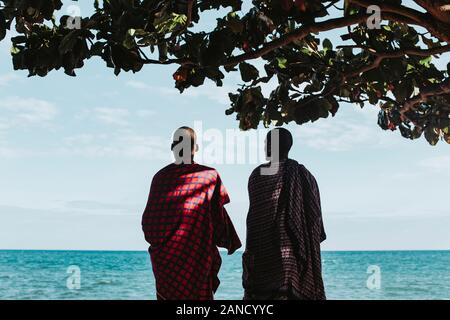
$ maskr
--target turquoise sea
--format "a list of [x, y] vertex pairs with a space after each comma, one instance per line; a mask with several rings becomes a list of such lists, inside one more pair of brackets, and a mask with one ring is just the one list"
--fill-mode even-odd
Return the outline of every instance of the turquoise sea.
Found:
[[[0, 299], [154, 299], [154, 281], [147, 252], [76, 251], [0, 251]], [[358, 252], [323, 252], [324, 279], [328, 299], [450, 299], [450, 251], [362, 251]], [[223, 263], [220, 275], [221, 285], [216, 295], [216, 299], [241, 299], [243, 294], [241, 283], [241, 252], [230, 256], [222, 253]]]

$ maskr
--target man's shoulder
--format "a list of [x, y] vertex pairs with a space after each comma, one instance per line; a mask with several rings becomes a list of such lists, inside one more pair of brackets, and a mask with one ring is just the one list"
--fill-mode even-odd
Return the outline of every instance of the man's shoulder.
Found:
[[250, 180], [255, 178], [261, 175], [261, 170], [267, 168], [269, 168], [271, 164], [269, 163], [271, 162], [268, 162], [261, 164], [256, 167], [251, 173], [249, 178]]
[[[271, 162], [267, 162], [262, 164], [261, 164], [254, 169], [251, 174], [251, 176], [260, 174], [261, 169], [265, 169], [270, 167], [271, 166]], [[291, 166], [298, 167], [305, 169], [307, 169], [301, 164], [300, 164], [295, 160], [291, 159], [287, 159], [285, 163], [286, 164], [290, 164]]]
[[218, 174], [218, 172], [215, 168], [200, 164], [196, 163], [194, 164], [199, 171], [212, 172], [210, 173]]
[[310, 172], [308, 168], [307, 168], [302, 164], [298, 164], [298, 169], [309, 184], [313, 183], [313, 184], [317, 183], [315, 176]]
[[251, 176], [256, 175], [260, 173], [261, 168], [266, 168], [270, 166], [270, 163], [268, 162], [266, 163], [264, 163], [259, 165], [255, 168], [253, 170], [251, 174]]
[[204, 172], [215, 175], [218, 175], [218, 171], [214, 168], [196, 163], [191, 164], [187, 165], [178, 165], [174, 163], [171, 163], [159, 170], [155, 175], [155, 176], [175, 171], [180, 171], [180, 170], [188, 172]]
[[207, 166], [195, 163], [188, 165], [178, 165], [174, 163], [171, 163], [158, 171], [153, 177], [153, 181], [157, 181], [160, 179], [166, 179], [173, 176], [188, 175], [192, 176], [205, 178], [209, 180], [216, 180], [220, 177], [218, 171], [214, 168]]
[[197, 163], [193, 165], [195, 166], [194, 170], [197, 174], [210, 179], [213, 180], [217, 180], [220, 176], [218, 172], [215, 168], [200, 164]]
[[298, 163], [297, 162], [297, 166], [298, 170], [302, 171], [305, 175], [311, 176], [313, 177], [312, 173], [309, 170], [305, 165]]
[[156, 174], [156, 175], [172, 170], [174, 168], [174, 164], [172, 163], [169, 164], [159, 170]]
[[173, 164], [169, 164], [162, 168], [158, 171], [156, 173], [153, 177], [153, 180], [156, 180], [161, 177], [165, 175], [171, 171], [172, 169]]
[[[293, 159], [287, 159], [284, 165], [288, 165], [288, 166], [292, 171], [292, 169], [302, 171], [305, 175], [314, 177], [312, 173], [302, 164]], [[269, 168], [272, 164], [269, 162], [260, 165], [255, 168], [252, 172], [250, 176], [250, 179], [257, 176], [261, 175], [261, 169]]]

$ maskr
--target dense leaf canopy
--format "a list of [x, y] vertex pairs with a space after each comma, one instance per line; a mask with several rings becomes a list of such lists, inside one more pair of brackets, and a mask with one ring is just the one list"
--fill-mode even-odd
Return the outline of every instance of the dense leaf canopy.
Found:
[[[227, 72], [240, 72], [243, 83], [235, 93], [230, 93], [231, 106], [225, 114], [236, 115], [242, 129], [256, 128], [260, 123], [280, 125], [294, 121], [299, 124], [335, 115], [341, 102], [376, 105], [380, 108], [378, 123], [384, 130], [398, 130], [405, 138], [416, 139], [423, 135], [432, 146], [442, 139], [450, 144], [450, 65], [440, 69], [434, 64], [432, 58], [450, 51], [450, 0], [426, 0], [408, 1], [417, 5], [413, 9], [400, 0], [384, 1], [347, 0], [343, 1], [293, 0], [253, 0], [250, 10], [241, 11], [242, 0], [115, 0], [93, 1], [94, 8], [92, 16], [77, 18], [63, 15], [57, 22], [55, 17], [62, 6], [61, 0], [0, 0], [0, 40], [4, 39], [8, 30], [14, 29], [11, 52], [14, 70], [28, 70], [30, 76], [44, 76], [53, 70], [63, 69], [66, 74], [75, 77], [75, 70], [83, 67], [85, 60], [98, 55], [117, 75], [122, 71], [138, 72], [147, 64], [175, 64], [180, 66], [173, 76], [176, 86], [181, 92], [192, 86], [201, 86], [207, 77], [220, 87]], [[224, 13], [212, 30], [198, 31], [200, 19], [222, 7]], [[272, 80], [277, 86], [268, 96], [264, 96], [261, 86]], [[377, 14], [372, 5], [380, 7], [381, 25], [373, 27]], [[322, 35], [332, 30], [342, 39], [327, 39]]]

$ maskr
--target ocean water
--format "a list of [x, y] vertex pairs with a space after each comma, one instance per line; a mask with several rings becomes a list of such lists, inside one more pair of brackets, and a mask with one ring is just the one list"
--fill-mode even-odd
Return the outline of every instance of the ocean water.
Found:
[[[153, 274], [147, 252], [74, 251], [0, 251], [0, 299], [154, 299], [155, 295]], [[333, 299], [450, 299], [450, 251], [380, 251], [364, 252], [323, 252], [323, 271], [327, 297]], [[241, 299], [243, 295], [241, 283], [241, 252], [230, 256], [222, 253], [223, 262], [220, 274], [221, 284], [216, 295], [216, 299]], [[78, 278], [76, 271], [81, 271]], [[69, 267], [76, 266], [74, 270]]]

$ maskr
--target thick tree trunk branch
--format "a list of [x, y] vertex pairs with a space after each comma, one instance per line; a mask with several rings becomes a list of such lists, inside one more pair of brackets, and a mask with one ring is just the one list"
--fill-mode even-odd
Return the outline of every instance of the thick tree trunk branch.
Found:
[[255, 59], [267, 54], [280, 47], [285, 46], [293, 42], [304, 38], [311, 33], [316, 33], [340, 28], [364, 22], [369, 16], [365, 14], [360, 15], [356, 15], [327, 20], [328, 21], [318, 22], [314, 24], [302, 26], [294, 31], [268, 43], [259, 49], [230, 58], [222, 65], [227, 66], [235, 65], [243, 61]]
[[446, 52], [450, 52], [450, 44], [445, 46], [437, 47], [429, 49], [408, 49], [398, 50], [390, 52], [372, 52], [376, 57], [373, 63], [364, 66], [347, 74], [345, 74], [343, 80], [347, 80], [366, 72], [378, 68], [383, 60], [387, 59], [398, 58], [402, 57], [406, 55], [413, 56], [420, 56], [427, 57], [432, 55], [441, 54]]
[[413, 110], [419, 103], [427, 102], [430, 97], [432, 97], [446, 94], [450, 94], [450, 79], [446, 79], [446, 80], [439, 84], [434, 85], [421, 89], [419, 94], [407, 100], [403, 105], [403, 107], [400, 113], [405, 118], [406, 113]]
[[[366, 8], [373, 5], [376, 5], [380, 7], [383, 17], [393, 21], [405, 22], [405, 23], [418, 25], [426, 29], [438, 39], [444, 42], [450, 43], [450, 24], [438, 25], [436, 23], [433, 15], [429, 13], [423, 13], [419, 11], [399, 5], [391, 4], [383, 2], [371, 0], [349, 0], [350, 2], [355, 4]], [[396, 20], [389, 19], [387, 13], [398, 15], [398, 19]]]
[[450, 24], [450, 5], [448, 1], [436, 0], [415, 0], [415, 2], [425, 9], [436, 19], [444, 23], [449, 24]]
[[[368, 15], [362, 14], [364, 15], [356, 15], [333, 19], [321, 22], [311, 25], [305, 25], [290, 33], [280, 38], [268, 43], [263, 47], [257, 50], [239, 55], [228, 60], [222, 65], [227, 66], [232, 66], [244, 61], [256, 59], [278, 48], [299, 40], [305, 38], [308, 34], [322, 32], [349, 26], [367, 21]], [[401, 9], [400, 11], [408, 14], [404, 15], [391, 11], [382, 12], [382, 18], [388, 20], [401, 22], [409, 24], [420, 24], [422, 27], [424, 23], [429, 31], [436, 36], [439, 34], [441, 41], [443, 38], [445, 42], [450, 43], [450, 34], [443, 34], [432, 25], [420, 20], [422, 18], [426, 18], [422, 12], [407, 8], [404, 12]], [[360, 3], [365, 2], [368, 7], [370, 1], [350, 0]], [[417, 16], [413, 16], [412, 12], [419, 15]]]
[[[233, 66], [241, 62], [259, 58], [281, 47], [288, 45], [293, 42], [303, 39], [309, 34], [322, 32], [349, 26], [365, 22], [370, 16], [366, 14], [355, 15], [332, 19], [308, 25], [304, 25], [292, 32], [270, 42], [258, 49], [232, 57], [220, 65], [223, 66]], [[443, 34], [442, 30], [438, 30], [429, 20], [429, 15], [413, 9], [390, 4], [382, 3], [375, 1], [375, 4], [379, 5], [382, 11], [382, 18], [387, 20], [419, 25], [425, 28], [441, 40], [450, 43], [450, 34]], [[408, 54], [426, 56], [437, 54], [449, 51], [448, 46], [444, 46], [427, 50], [416, 50], [412, 49], [383, 53], [377, 53], [373, 64], [365, 66], [358, 70], [354, 71], [350, 74], [345, 76], [345, 78], [351, 78], [360, 74], [371, 70], [379, 66], [384, 59], [401, 57]], [[178, 64], [182, 65], [197, 64], [190, 59], [174, 59], [161, 62], [157, 60], [145, 59], [142, 61], [147, 64]], [[363, 7], [367, 7], [374, 4], [374, 0], [348, 0]], [[193, 4], [191, 0], [188, 4]]]
[[389, 12], [398, 14], [420, 23], [426, 18], [426, 14], [416, 10], [406, 7], [399, 5], [392, 4], [384, 2], [377, 1], [371, 0], [370, 1], [364, 0], [350, 0], [350, 2], [366, 8], [370, 6], [375, 5], [380, 8], [382, 12]]
[[[355, 15], [347, 17], [343, 17], [329, 20], [309, 25], [305, 25], [292, 32], [270, 42], [264, 45], [262, 48], [230, 58], [221, 65], [224, 66], [232, 66], [244, 61], [260, 58], [264, 55], [269, 53], [280, 47], [285, 46], [293, 42], [304, 38], [311, 33], [323, 32], [364, 22], [369, 16], [365, 14], [360, 15]], [[158, 60], [147, 59], [143, 59], [143, 63], [150, 64], [194, 64], [190, 59], [177, 59], [167, 60], [163, 62], [159, 62]]]

